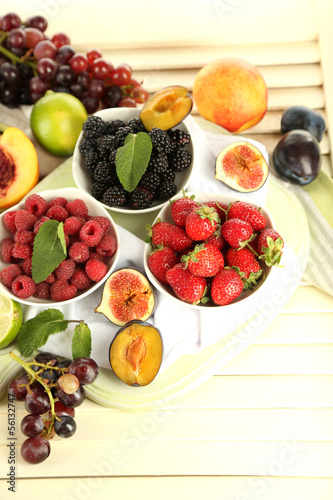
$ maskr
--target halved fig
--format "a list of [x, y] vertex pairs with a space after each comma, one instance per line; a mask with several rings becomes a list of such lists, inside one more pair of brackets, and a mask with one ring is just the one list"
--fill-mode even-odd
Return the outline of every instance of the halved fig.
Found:
[[156, 376], [160, 368], [163, 355], [163, 344], [160, 331], [150, 323], [134, 320], [128, 323], [119, 329], [111, 344], [109, 354], [111, 367], [118, 378], [128, 385], [133, 386], [144, 386], [150, 384]]
[[233, 189], [240, 192], [250, 192], [255, 191], [262, 187], [267, 179], [269, 171], [268, 165], [259, 149], [255, 146], [248, 142], [242, 141], [236, 141], [224, 148], [217, 157], [216, 162], [216, 173], [215, 178], [221, 181]]
[[147, 130], [149, 131], [156, 127], [163, 130], [167, 130], [172, 128], [179, 124], [192, 110], [193, 102], [188, 90], [188, 89], [182, 86], [168, 86], [151, 95], [144, 105], [140, 113], [140, 118]]
[[147, 320], [153, 312], [155, 304], [155, 300], [152, 287], [146, 277], [138, 270], [131, 268], [122, 268], [112, 273], [106, 281], [104, 287], [101, 301], [99, 305], [95, 308], [95, 312], [102, 313], [114, 324], [122, 326], [132, 320]]

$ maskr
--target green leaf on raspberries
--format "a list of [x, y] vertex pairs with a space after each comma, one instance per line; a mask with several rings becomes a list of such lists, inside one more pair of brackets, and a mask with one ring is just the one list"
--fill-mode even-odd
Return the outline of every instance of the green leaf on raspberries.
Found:
[[37, 316], [26, 321], [21, 328], [17, 337], [17, 342], [18, 348], [21, 354], [26, 357], [31, 356], [35, 350], [44, 345], [47, 341], [50, 335], [63, 331], [67, 328], [68, 324], [67, 320], [65, 320], [62, 312], [56, 309], [47, 309], [38, 314]]
[[152, 142], [150, 136], [145, 132], [140, 132], [136, 134], [128, 134], [125, 139], [124, 145], [117, 149], [116, 158], [116, 170], [119, 180], [126, 191], [130, 192], [134, 190], [145, 172], [150, 160], [152, 149]]
[[58, 266], [67, 256], [63, 224], [55, 220], [50, 220], [43, 223], [39, 229], [34, 239], [32, 259], [32, 277], [36, 284], [45, 280]]
[[82, 321], [75, 327], [74, 334], [72, 340], [72, 355], [73, 359], [81, 357], [90, 357], [91, 351], [91, 332], [87, 324]]

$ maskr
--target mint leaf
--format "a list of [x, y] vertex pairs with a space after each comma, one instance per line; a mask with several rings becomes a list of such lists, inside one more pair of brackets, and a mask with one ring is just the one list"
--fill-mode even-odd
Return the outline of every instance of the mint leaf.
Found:
[[150, 159], [152, 148], [152, 142], [150, 136], [145, 132], [140, 132], [137, 134], [127, 134], [124, 145], [118, 148], [116, 155], [116, 169], [117, 175], [122, 185], [126, 191], [131, 192], [136, 188], [148, 165]]
[[62, 312], [56, 309], [48, 309], [38, 314], [37, 316], [25, 322], [21, 328], [17, 337], [17, 345], [20, 352], [23, 356], [28, 357], [38, 348], [44, 345], [48, 339], [50, 335], [63, 331], [67, 328], [68, 324], [67, 320], [65, 320]]
[[67, 254], [64, 235], [63, 224], [55, 220], [49, 220], [42, 224], [35, 237], [33, 246], [32, 263], [32, 277], [36, 284], [45, 280], [49, 275], [66, 258]]
[[72, 355], [73, 359], [80, 357], [90, 357], [91, 351], [91, 332], [87, 324], [86, 325], [82, 320], [79, 325], [76, 326], [72, 340]]

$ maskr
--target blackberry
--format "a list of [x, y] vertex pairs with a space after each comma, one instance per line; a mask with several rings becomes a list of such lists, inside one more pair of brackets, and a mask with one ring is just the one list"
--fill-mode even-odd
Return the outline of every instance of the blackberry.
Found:
[[104, 135], [101, 140], [97, 148], [98, 153], [101, 159], [107, 159], [109, 156], [111, 151], [115, 149], [116, 147], [116, 141], [114, 136], [110, 135]]
[[148, 133], [151, 138], [154, 150], [159, 153], [170, 153], [172, 150], [170, 138], [168, 134], [163, 130], [162, 130], [155, 127]]
[[146, 132], [146, 130], [140, 118], [133, 118], [127, 122], [126, 125], [130, 127], [133, 133], [144, 132]]
[[124, 122], [121, 120], [113, 120], [115, 121], [107, 122], [105, 124], [104, 129], [104, 133], [109, 135], [114, 135], [118, 129], [118, 128], [123, 127], [125, 126], [125, 122]]
[[168, 158], [166, 154], [164, 153], [159, 153], [161, 154], [152, 155], [149, 162], [149, 171], [152, 171], [158, 174], [160, 174], [166, 171], [169, 167]]
[[114, 185], [116, 180], [118, 179], [117, 176], [115, 169], [112, 167], [108, 161], [103, 160], [98, 162], [93, 173], [93, 180], [100, 183], [104, 183], [106, 187], [109, 186]]
[[190, 134], [189, 134], [182, 130], [178, 129], [174, 130], [171, 130], [169, 133], [170, 138], [172, 143], [174, 143], [178, 146], [182, 148], [186, 145], [190, 143]]
[[127, 200], [127, 191], [120, 185], [116, 185], [118, 186], [113, 186], [107, 189], [104, 193], [102, 198], [102, 202], [109, 206], [123, 206], [126, 204]]
[[103, 135], [105, 126], [105, 122], [100, 117], [96, 116], [90, 116], [83, 124], [82, 129], [85, 133], [87, 137], [91, 138], [95, 138], [95, 139]]
[[97, 146], [97, 141], [94, 139], [86, 137], [85, 136], [79, 146], [79, 152], [83, 155], [87, 154], [88, 151], [92, 150], [96, 150]]
[[91, 195], [96, 199], [100, 201], [101, 201], [104, 193], [107, 188], [104, 183], [97, 182], [93, 182], [91, 188]]
[[173, 170], [169, 169], [166, 170], [166, 171], [161, 174], [161, 180], [165, 180], [174, 181], [175, 179], [175, 172]]
[[116, 168], [116, 166], [115, 162], [117, 150], [115, 149], [110, 152], [108, 160], [111, 165], [115, 168]]
[[131, 130], [130, 127], [126, 126], [122, 127], [119, 127], [115, 134], [115, 138], [117, 146], [117, 147], [121, 147], [124, 143], [125, 139], [130, 132], [131, 134]]
[[84, 167], [88, 170], [92, 172], [93, 172], [99, 160], [99, 156], [96, 150], [88, 150], [85, 155], [84, 158]]
[[161, 199], [168, 199], [175, 195], [177, 192], [177, 188], [176, 184], [172, 181], [165, 179], [163, 179], [158, 189], [158, 194]]
[[186, 169], [190, 165], [191, 161], [191, 155], [188, 150], [178, 149], [170, 155], [169, 156], [169, 163], [171, 168], [176, 172], [181, 172]]
[[151, 171], [146, 171], [144, 175], [142, 177], [139, 183], [139, 187], [140, 186], [147, 189], [148, 191], [153, 192], [156, 190], [160, 183], [160, 175], [155, 172]]
[[143, 187], [138, 186], [130, 193], [129, 197], [129, 201], [131, 208], [138, 209], [143, 209], [148, 208], [151, 204], [154, 198], [153, 194]]

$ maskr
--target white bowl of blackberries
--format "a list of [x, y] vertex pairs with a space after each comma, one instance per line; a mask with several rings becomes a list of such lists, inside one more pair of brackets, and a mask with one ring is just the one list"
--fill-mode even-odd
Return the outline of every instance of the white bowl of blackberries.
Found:
[[185, 119], [173, 128], [166, 130], [155, 127], [148, 131], [140, 120], [140, 109], [123, 107], [101, 110], [88, 118], [84, 124], [76, 145], [73, 158], [73, 176], [78, 187], [91, 195], [106, 208], [117, 212], [128, 213], [144, 213], [159, 209], [171, 199], [181, 193], [188, 186], [193, 167], [193, 144]]

